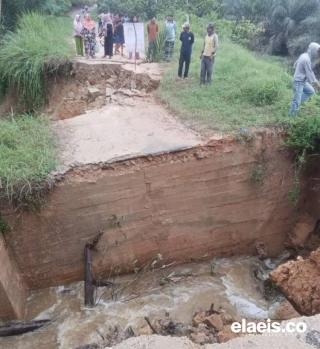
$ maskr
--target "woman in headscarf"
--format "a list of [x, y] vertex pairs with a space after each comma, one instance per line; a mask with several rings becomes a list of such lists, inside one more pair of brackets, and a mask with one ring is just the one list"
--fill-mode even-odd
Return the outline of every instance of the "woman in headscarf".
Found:
[[78, 13], [75, 17], [73, 25], [74, 25], [74, 35], [76, 46], [76, 54], [79, 56], [83, 56], [84, 52], [83, 51], [83, 36], [82, 38], [83, 25], [81, 21], [81, 17]]
[[113, 55], [113, 26], [111, 17], [108, 13], [107, 15], [104, 15], [102, 19], [103, 24], [104, 42], [104, 58], [108, 56], [111, 59]]
[[84, 19], [83, 26], [82, 34], [84, 39], [84, 43], [86, 56], [87, 58], [92, 57], [90, 58], [95, 58], [96, 42], [96, 24], [91, 18], [89, 14], [86, 14]]

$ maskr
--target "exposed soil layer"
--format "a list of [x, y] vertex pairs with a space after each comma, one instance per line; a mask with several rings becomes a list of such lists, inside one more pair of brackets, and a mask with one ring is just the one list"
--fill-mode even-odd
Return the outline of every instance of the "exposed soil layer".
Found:
[[270, 274], [270, 277], [287, 297], [296, 307], [302, 314], [311, 315], [320, 313], [320, 249], [315, 250], [317, 251], [312, 252], [308, 258], [297, 257], [299, 258], [295, 261], [291, 261], [282, 265]]
[[[257, 135], [250, 143], [242, 144], [230, 137], [214, 141], [205, 146], [183, 151], [152, 156], [147, 156], [129, 160], [76, 167], [57, 177], [57, 186], [48, 197], [47, 203], [38, 213], [24, 212], [18, 216], [8, 211], [5, 216], [13, 228], [7, 239], [24, 279], [30, 288], [41, 288], [83, 279], [83, 251], [85, 244], [93, 240], [99, 232], [103, 234], [94, 254], [94, 273], [99, 274], [114, 271], [129, 272], [160, 254], [165, 262], [183, 262], [215, 256], [228, 256], [246, 254], [255, 254], [257, 241], [264, 243], [267, 255], [276, 255], [281, 252], [288, 232], [294, 224], [294, 208], [287, 197], [292, 185], [292, 168], [290, 159], [280, 147], [282, 137], [269, 131]], [[263, 165], [264, 171], [263, 178], [255, 179], [256, 168]]]

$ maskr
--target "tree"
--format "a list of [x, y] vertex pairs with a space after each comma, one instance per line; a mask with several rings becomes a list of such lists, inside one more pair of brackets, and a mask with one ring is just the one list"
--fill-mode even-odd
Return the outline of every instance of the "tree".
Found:
[[319, 0], [277, 0], [272, 7], [269, 20], [266, 23], [266, 34], [270, 40], [269, 49], [270, 53], [287, 55], [288, 54], [295, 56], [304, 51], [311, 41], [319, 40], [320, 36], [320, 4]]

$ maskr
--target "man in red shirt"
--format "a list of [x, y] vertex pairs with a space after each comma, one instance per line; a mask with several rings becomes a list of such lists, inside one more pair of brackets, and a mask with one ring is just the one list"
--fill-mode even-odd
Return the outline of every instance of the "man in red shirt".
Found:
[[147, 26], [148, 38], [148, 52], [147, 57], [150, 62], [152, 62], [154, 59], [155, 41], [157, 37], [159, 31], [159, 27], [156, 21], [156, 19], [154, 16], [149, 22]]

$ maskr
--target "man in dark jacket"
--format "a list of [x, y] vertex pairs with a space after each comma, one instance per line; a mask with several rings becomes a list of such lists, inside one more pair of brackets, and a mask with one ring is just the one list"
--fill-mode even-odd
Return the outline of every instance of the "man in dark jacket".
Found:
[[[192, 47], [194, 43], [194, 34], [190, 31], [190, 27], [189, 23], [185, 23], [183, 27], [183, 30], [180, 35], [180, 40], [182, 43], [181, 47], [179, 65], [178, 74], [179, 78], [182, 78], [182, 76], [187, 79], [188, 75], [191, 58], [192, 51]], [[184, 75], [183, 72], [183, 67], [184, 69]]]

